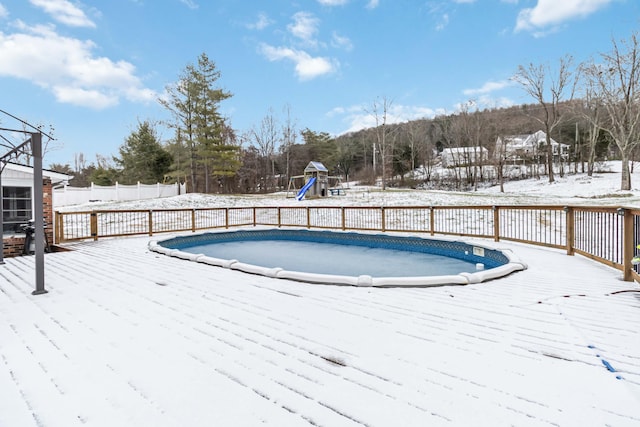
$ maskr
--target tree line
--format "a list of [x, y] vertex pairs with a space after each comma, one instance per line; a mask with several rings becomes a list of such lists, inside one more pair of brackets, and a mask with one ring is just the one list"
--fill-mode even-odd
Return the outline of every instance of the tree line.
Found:
[[[399, 186], [468, 189], [516, 178], [545, 176], [552, 183], [557, 174], [584, 172], [592, 174], [599, 160], [615, 158], [622, 160], [621, 190], [631, 189], [630, 175], [640, 139], [640, 112], [638, 94], [640, 79], [640, 46], [635, 32], [628, 40], [612, 41], [612, 50], [577, 66], [569, 54], [554, 64], [531, 64], [519, 66], [513, 79], [536, 103], [503, 108], [478, 108], [475, 100], [469, 100], [454, 113], [400, 123], [388, 123], [388, 116], [394, 100], [384, 97], [375, 99], [365, 111], [375, 119], [374, 127], [337, 136], [307, 128], [299, 129], [289, 106], [284, 106], [280, 114], [270, 109], [257, 125], [240, 133], [231, 126], [230, 119], [220, 114], [220, 104], [234, 95], [218, 86], [222, 74], [204, 52], [194, 64], [186, 65], [177, 82], [166, 87], [166, 96], [158, 101], [171, 113], [171, 120], [161, 123], [148, 120], [140, 122], [119, 148], [118, 155], [110, 157], [98, 156], [95, 163], [88, 163], [82, 154], [77, 154], [73, 165], [51, 165], [52, 169], [75, 175], [72, 185], [83, 186], [93, 182], [100, 185], [166, 182], [185, 182], [189, 192], [216, 193], [264, 193], [286, 189], [290, 177], [300, 175], [310, 161], [321, 161], [331, 173], [346, 180], [386, 186]], [[510, 135], [535, 133], [544, 130], [546, 139], [531, 153], [521, 158], [516, 170], [497, 141]], [[443, 149], [481, 146], [483, 154], [472, 161], [452, 168], [439, 168]], [[567, 156], [553, 156], [552, 139], [571, 148]], [[160, 141], [157, 130], [159, 123], [172, 130], [174, 136], [168, 141]]]

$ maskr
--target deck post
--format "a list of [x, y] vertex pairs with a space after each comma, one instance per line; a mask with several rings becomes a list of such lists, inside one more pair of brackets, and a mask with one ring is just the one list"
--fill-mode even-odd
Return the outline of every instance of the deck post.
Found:
[[93, 211], [90, 214], [90, 233], [93, 238], [94, 242], [98, 240], [98, 229], [97, 212]]
[[154, 211], [150, 210], [148, 212], [148, 222], [149, 236], [152, 236], [153, 234], [153, 212]]
[[54, 244], [58, 244], [61, 243], [63, 234], [62, 226], [63, 228], [62, 214], [58, 211], [57, 210], [54, 214], [55, 218], [55, 225]]
[[434, 213], [435, 215], [435, 210], [433, 206], [430, 206], [429, 208], [430, 216], [429, 221], [430, 235], [433, 236], [435, 235], [435, 230], [434, 232], [435, 226], [435, 220]]
[[574, 247], [575, 235], [575, 231], [574, 208], [566, 206], [563, 209], [566, 214], [566, 247], [567, 255], [571, 256], [575, 254]]
[[494, 235], [494, 242], [498, 242], [500, 238], [500, 217], [499, 206], [492, 206], [493, 213]]
[[384, 232], [386, 231], [386, 219], [385, 208], [383, 205], [381, 208], [381, 231]]
[[623, 252], [622, 250], [623, 258], [623, 281], [633, 281], [633, 268], [632, 259], [633, 259], [635, 250], [634, 245], [634, 215], [629, 209], [619, 208], [617, 211], [619, 215], [623, 216]]

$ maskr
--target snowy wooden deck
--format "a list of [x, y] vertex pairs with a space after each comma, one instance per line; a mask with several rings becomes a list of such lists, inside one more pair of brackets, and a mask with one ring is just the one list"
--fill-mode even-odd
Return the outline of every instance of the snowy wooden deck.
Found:
[[496, 281], [470, 286], [415, 289], [372, 289], [305, 284], [250, 275], [155, 254], [146, 250], [147, 238], [129, 238], [76, 244], [73, 251], [45, 255], [47, 295], [33, 296], [33, 257], [10, 258], [0, 268], [0, 426], [253, 426], [261, 424], [279, 426], [396, 426], [483, 425], [638, 426], [640, 417], [640, 286], [621, 281], [619, 272], [578, 256], [570, 258], [558, 251], [504, 243], [497, 246], [512, 248], [531, 268]]

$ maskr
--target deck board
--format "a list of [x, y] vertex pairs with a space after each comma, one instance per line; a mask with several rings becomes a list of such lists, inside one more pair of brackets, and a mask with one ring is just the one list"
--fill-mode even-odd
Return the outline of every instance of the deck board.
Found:
[[568, 257], [560, 251], [509, 243], [498, 244], [514, 251], [529, 264], [529, 269], [492, 282], [465, 286], [375, 289], [307, 284], [256, 276], [163, 256], [146, 250], [148, 236], [72, 244], [72, 251], [45, 255], [47, 295], [33, 296], [33, 257], [10, 258], [0, 269], [0, 425], [43, 426], [108, 425], [257, 425], [387, 426], [392, 425], [576, 425], [640, 425], [640, 287], [620, 280], [620, 272], [578, 256]]

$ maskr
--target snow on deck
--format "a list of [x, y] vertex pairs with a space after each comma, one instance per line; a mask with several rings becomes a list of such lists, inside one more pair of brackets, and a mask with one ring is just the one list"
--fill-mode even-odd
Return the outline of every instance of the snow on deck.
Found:
[[461, 425], [576, 426], [589, 425], [640, 426], [640, 286], [620, 280], [620, 272], [578, 256], [570, 257], [559, 251], [507, 243], [495, 245], [513, 249], [530, 267], [503, 279], [475, 285], [404, 289], [382, 289], [315, 285], [268, 278], [181, 260], [147, 251], [148, 237], [106, 240], [76, 244], [73, 251], [45, 255], [47, 295], [32, 296], [34, 257], [9, 258], [0, 269], [0, 426], [253, 426], [261, 424], [279, 426], [452, 426]]

